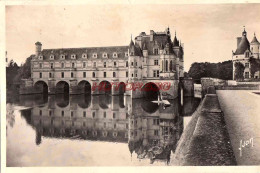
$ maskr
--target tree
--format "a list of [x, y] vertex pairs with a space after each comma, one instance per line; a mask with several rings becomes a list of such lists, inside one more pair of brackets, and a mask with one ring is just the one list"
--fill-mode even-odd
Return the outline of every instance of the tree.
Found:
[[256, 59], [252, 57], [251, 56], [249, 60], [250, 64], [250, 70], [251, 78], [255, 78], [254, 77], [255, 72], [260, 71], [260, 60], [258, 59]]
[[238, 62], [236, 62], [235, 65], [235, 80], [240, 80], [244, 79], [244, 74], [243, 76], [245, 67], [242, 63]]
[[25, 63], [21, 65], [20, 69], [19, 69], [18, 73], [15, 77], [15, 81], [18, 83], [20, 83], [21, 79], [27, 79], [31, 78], [31, 61], [34, 55], [31, 55], [31, 56], [27, 58]]

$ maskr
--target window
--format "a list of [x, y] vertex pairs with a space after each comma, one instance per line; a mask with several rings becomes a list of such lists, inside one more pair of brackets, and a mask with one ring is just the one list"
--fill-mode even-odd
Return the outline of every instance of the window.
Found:
[[158, 60], [154, 60], [154, 65], [158, 65]]
[[50, 64], [51, 69], [53, 69], [53, 63]]
[[52, 78], [52, 73], [49, 73], [49, 78]]
[[113, 113], [113, 119], [117, 118], [116, 117], [116, 115], [114, 111]]
[[126, 67], [128, 67], [128, 61], [126, 61]]
[[76, 59], [76, 55], [74, 54], [72, 54], [71, 57], [71, 59]]
[[61, 68], [64, 68], [64, 63], [61, 63]]
[[92, 117], [95, 118], [95, 112], [92, 112]]
[[92, 75], [93, 78], [95, 78], [95, 72], [93, 72]]
[[245, 63], [245, 68], [249, 68], [249, 63]]
[[[114, 130], [116, 128], [116, 124], [114, 124]], [[116, 136], [115, 134], [114, 136]]]
[[64, 72], [61, 72], [61, 78], [64, 78]]
[[128, 70], [126, 73], [126, 77], [128, 77]]
[[137, 72], [135, 76], [136, 78], [137, 76]]
[[65, 59], [65, 55], [61, 55], [60, 57], [61, 59]]
[[52, 114], [52, 111], [50, 109], [49, 111], [49, 116], [53, 115]]
[[74, 73], [72, 71], [71, 73], [71, 78], [75, 77], [74, 76]]
[[249, 77], [249, 72], [245, 72], [245, 78], [248, 79]]
[[42, 54], [41, 56], [40, 54], [39, 59], [42, 60], [43, 58]]
[[87, 54], [85, 52], [83, 55], [82, 53], [82, 58], [87, 58]]
[[75, 68], [75, 63], [72, 63], [72, 68]]
[[135, 64], [136, 68], [137, 66], [137, 61]]
[[117, 65], [116, 61], [115, 63], [114, 61], [114, 67], [118, 66]]
[[107, 53], [103, 53], [103, 58], [107, 58]]
[[106, 72], [103, 73], [104, 77], [105, 79], [106, 77]]
[[40, 62], [39, 67], [42, 68], [42, 63], [41, 64]]
[[96, 62], [93, 62], [93, 67], [96, 67]]
[[125, 53], [125, 57], [128, 57], [128, 53], [126, 51]]
[[54, 55], [50, 55], [50, 60], [53, 60], [54, 59]]
[[158, 130], [154, 130], [154, 135], [156, 136], [160, 135], [159, 134]]
[[113, 77], [116, 77], [116, 72], [113, 72]]
[[75, 116], [74, 115], [73, 111], [72, 113], [71, 111], [71, 117]]
[[86, 117], [86, 111], [83, 111], [83, 117]]
[[42, 110], [39, 111], [40, 116], [42, 116]]
[[159, 70], [154, 70], [153, 73], [153, 77], [159, 77]]
[[154, 50], [154, 54], [157, 55], [159, 54], [158, 48], [155, 48]]
[[83, 72], [83, 77], [86, 78], [86, 72]]
[[106, 67], [106, 62], [103, 63], [104, 67], [105, 69]]
[[132, 77], [134, 77], [134, 74], [132, 72]]
[[86, 62], [83, 62], [83, 68], [86, 68]]
[[249, 52], [246, 52], [246, 57], [249, 57]]
[[104, 112], [103, 115], [104, 118], [106, 118], [106, 112]]
[[134, 66], [134, 62], [131, 62], [131, 66], [133, 67]]
[[153, 119], [153, 125], [159, 125], [159, 119]]
[[113, 53], [113, 58], [117, 58], [117, 53]]
[[167, 72], [168, 70], [168, 61], [167, 59], [165, 63], [166, 68], [165, 68]]
[[39, 78], [42, 78], [42, 73], [40, 72], [39, 74]]
[[61, 111], [61, 115], [63, 118], [64, 115], [64, 111]]
[[97, 54], [95, 52], [93, 55], [93, 58], [97, 58]]

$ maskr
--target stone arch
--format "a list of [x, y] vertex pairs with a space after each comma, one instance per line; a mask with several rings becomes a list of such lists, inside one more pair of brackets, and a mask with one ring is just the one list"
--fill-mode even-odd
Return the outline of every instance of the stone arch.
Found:
[[83, 80], [78, 83], [78, 88], [80, 93], [86, 93], [84, 94], [89, 93], [87, 94], [91, 93], [91, 86], [90, 82], [86, 81], [87, 80]]
[[126, 84], [124, 82], [120, 82], [118, 85], [119, 95], [123, 95], [125, 93], [126, 89]]
[[103, 82], [102, 80], [99, 84], [99, 88], [98, 86], [99, 92], [99, 94], [111, 94], [112, 90], [112, 86], [110, 82], [105, 80]]
[[142, 90], [142, 94], [144, 98], [153, 99], [157, 99], [159, 94], [159, 88], [156, 84], [152, 82], [150, 82], [146, 83], [144, 86], [143, 84]]
[[34, 85], [34, 89], [39, 93], [48, 94], [48, 85], [45, 81], [39, 80], [41, 81], [37, 81]]
[[65, 94], [69, 93], [69, 83], [65, 81], [59, 81], [56, 85], [56, 92], [57, 94], [61, 93], [65, 93]]

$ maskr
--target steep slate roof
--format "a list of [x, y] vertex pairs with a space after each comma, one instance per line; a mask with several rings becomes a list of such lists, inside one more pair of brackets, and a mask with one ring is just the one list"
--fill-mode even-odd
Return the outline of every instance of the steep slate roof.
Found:
[[254, 33], [253, 41], [252, 39], [251, 44], [260, 44], [257, 39]]
[[250, 50], [250, 44], [246, 36], [243, 36], [241, 41], [240, 42], [236, 51], [235, 50], [235, 55], [237, 55], [244, 54], [246, 50]]
[[41, 53], [43, 56], [43, 58], [44, 60], [49, 59], [51, 54], [53, 54], [55, 60], [59, 60], [60, 59], [60, 55], [62, 54], [66, 55], [65, 59], [67, 60], [71, 59], [71, 55], [74, 54], [76, 55], [76, 59], [82, 59], [82, 54], [86, 53], [87, 54], [87, 58], [92, 58], [92, 56], [95, 52], [97, 55], [97, 59], [102, 58], [103, 58], [103, 53], [107, 53], [108, 58], [113, 58], [113, 54], [114, 52], [117, 53], [117, 58], [126, 58], [125, 55], [126, 52], [128, 52], [128, 46], [113, 46], [111, 47], [94, 47], [76, 48], [69, 48], [51, 49], [43, 49]]

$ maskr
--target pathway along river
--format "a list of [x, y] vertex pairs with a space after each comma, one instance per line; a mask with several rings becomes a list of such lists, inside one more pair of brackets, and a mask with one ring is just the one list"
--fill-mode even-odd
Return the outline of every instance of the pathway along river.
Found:
[[14, 101], [7, 101], [7, 166], [122, 166], [170, 165], [174, 164], [170, 158], [173, 158], [177, 143], [192, 114], [200, 103], [200, 99], [191, 97], [184, 98], [184, 106], [179, 105], [178, 99], [170, 101], [173, 105], [165, 108], [150, 101], [152, 100], [138, 99], [132, 99], [128, 96], [119, 96], [101, 95], [97, 96], [85, 95], [53, 95], [49, 96], [39, 95], [29, 95], [25, 96], [14, 96]]

